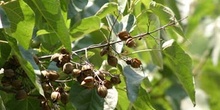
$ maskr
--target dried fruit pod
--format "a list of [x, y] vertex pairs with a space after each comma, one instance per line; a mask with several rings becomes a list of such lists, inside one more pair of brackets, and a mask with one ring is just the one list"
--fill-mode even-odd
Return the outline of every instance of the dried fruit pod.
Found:
[[14, 76], [15, 76], [14, 70], [10, 69], [5, 69], [4, 72], [4, 76], [8, 77], [9, 78], [13, 77]]
[[15, 97], [17, 100], [21, 100], [26, 98], [27, 96], [27, 92], [26, 91], [22, 89], [23, 90], [18, 90], [16, 93]]
[[63, 72], [67, 74], [71, 74], [74, 68], [74, 65], [71, 63], [65, 63], [63, 66]]
[[69, 94], [66, 92], [62, 92], [61, 95], [61, 102], [66, 105], [68, 103], [69, 99]]
[[89, 64], [85, 64], [87, 65], [83, 65], [81, 69], [82, 74], [84, 74], [86, 76], [91, 76], [95, 73], [93, 73], [93, 67]]
[[87, 76], [81, 83], [82, 86], [89, 88], [93, 88], [94, 86], [94, 78], [91, 76]]
[[73, 77], [75, 78], [79, 76], [81, 72], [81, 70], [77, 69], [73, 69], [72, 74]]
[[14, 79], [16, 80], [12, 80], [11, 85], [15, 88], [20, 88], [22, 85], [22, 81], [18, 79]]
[[126, 46], [130, 47], [131, 48], [136, 46], [136, 44], [134, 40], [135, 39], [129, 38], [126, 40]]
[[108, 80], [104, 80], [104, 85], [107, 89], [111, 89], [113, 87], [112, 82]]
[[100, 52], [100, 55], [103, 56], [109, 52], [109, 46], [105, 46], [107, 47], [103, 47]]
[[7, 76], [3, 76], [1, 80], [1, 85], [2, 83], [3, 87], [10, 87], [11, 85], [10, 78], [6, 77]]
[[[100, 77], [101, 80], [103, 80], [105, 79], [105, 74], [100, 71], [96, 71], [95, 74], [95, 79], [98, 80], [99, 80]], [[98, 77], [99, 77], [99, 78], [98, 78]]]
[[44, 91], [49, 91], [51, 88], [49, 84], [45, 82], [41, 84]]
[[44, 75], [42, 76], [44, 76], [48, 79], [52, 81], [54, 81], [58, 79], [59, 77], [59, 75], [56, 71], [52, 70], [44, 70], [40, 72]]
[[69, 54], [69, 53], [65, 48], [61, 48], [60, 51], [61, 54]]
[[51, 99], [54, 103], [55, 102], [59, 100], [60, 100], [61, 96], [61, 94], [59, 92], [55, 91], [51, 93]]
[[130, 34], [126, 31], [122, 31], [118, 33], [119, 38], [123, 41], [125, 41], [129, 38], [131, 38]]
[[136, 58], [131, 58], [133, 59], [126, 60], [126, 63], [130, 65], [134, 68], [140, 68], [140, 65], [142, 65], [141, 61]]
[[56, 62], [60, 61], [59, 60], [59, 56], [62, 54], [56, 53], [52, 55], [50, 60]]
[[107, 60], [108, 64], [114, 67], [116, 67], [118, 63], [118, 61], [116, 57], [111, 55], [108, 55]]
[[110, 82], [111, 80], [111, 83], [115, 85], [116, 84], [120, 84], [121, 82], [119, 75], [114, 75], [116, 76], [111, 77]]
[[98, 89], [97, 90], [98, 95], [103, 98], [105, 98], [106, 97], [108, 92], [107, 93], [107, 88], [103, 85], [99, 85]]

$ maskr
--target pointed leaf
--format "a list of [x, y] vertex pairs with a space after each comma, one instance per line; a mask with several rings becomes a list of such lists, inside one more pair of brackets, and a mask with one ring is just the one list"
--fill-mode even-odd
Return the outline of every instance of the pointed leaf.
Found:
[[90, 89], [83, 87], [77, 82], [76, 82], [71, 86], [70, 95], [70, 100], [73, 105], [74, 105], [77, 110], [102, 110], [104, 106], [104, 99], [102, 98], [98, 95], [96, 90], [94, 89]]
[[[170, 8], [163, 5], [155, 2], [153, 1], [152, 3], [151, 1], [150, 8], [154, 14], [155, 14], [159, 17], [162, 24], [163, 25], [167, 24], [171, 22], [177, 22], [176, 17], [175, 19], [175, 14], [173, 12]], [[167, 30], [172, 37], [174, 38], [178, 37], [174, 34], [177, 34], [183, 37], [184, 37], [184, 33], [183, 33], [182, 29], [178, 23], [176, 23], [168, 30]]]
[[95, 15], [99, 17], [101, 19], [105, 17], [109, 14], [114, 13], [112, 12], [117, 11], [118, 4], [114, 2], [110, 2], [105, 4], [99, 9], [101, 10], [97, 11]]
[[134, 102], [138, 96], [139, 90], [140, 85], [142, 81], [142, 80], [146, 77], [139, 75], [144, 73], [141, 71], [136, 71], [134, 70], [129, 66], [123, 62], [120, 62], [121, 67], [122, 66], [124, 77], [125, 75], [126, 86], [128, 98], [131, 102]]
[[36, 24], [38, 25], [37, 27], [43, 28], [39, 26], [44, 24], [42, 24], [40, 23], [42, 23], [43, 20], [47, 25], [47, 31], [53, 32], [59, 39], [68, 51], [71, 51], [71, 43], [68, 28], [67, 28], [63, 18], [62, 15], [60, 5], [58, 0], [48, 0], [50, 1], [44, 0], [25, 0], [26, 3], [31, 7], [35, 14], [35, 16], [38, 21]]
[[99, 18], [100, 17], [93, 16], [91, 17], [90, 17], [83, 19], [75, 24], [75, 26], [74, 24], [72, 28], [71, 26], [70, 33], [73, 39], [75, 39], [82, 36], [90, 33], [96, 30], [100, 29], [101, 21]]
[[[172, 68], [175, 74], [178, 78], [181, 83], [188, 94], [190, 98], [194, 105], [195, 103], [195, 91], [193, 79], [192, 70], [192, 61], [189, 55], [185, 53], [183, 49], [172, 39], [173, 40], [168, 41], [166, 41], [170, 43], [165, 43], [163, 43], [167, 45], [166, 46], [163, 45], [164, 48], [163, 52], [165, 55], [167, 57], [169, 66]], [[168, 44], [170, 45], [169, 47]]]

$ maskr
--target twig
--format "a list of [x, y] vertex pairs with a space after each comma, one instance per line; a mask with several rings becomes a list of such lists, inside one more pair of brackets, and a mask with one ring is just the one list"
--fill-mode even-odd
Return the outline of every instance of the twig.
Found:
[[[173, 21], [156, 29], [150, 32], [148, 32], [140, 34], [137, 35], [132, 37], [132, 39], [135, 39], [147, 37], [147, 35], [150, 35], [160, 30], [167, 28], [167, 27], [175, 25], [177, 23], [179, 22], [177, 21], [182, 21], [184, 19], [186, 18], [181, 19], [176, 21]], [[107, 43], [98, 45], [96, 44], [83, 48], [73, 51], [71, 52], [73, 53], [77, 53], [82, 52], [86, 50], [89, 50], [97, 48], [101, 48], [106, 46], [113, 45], [117, 43], [124, 42], [121, 40], [117, 41], [109, 42]], [[47, 56], [42, 56], [38, 58], [41, 60], [51, 58], [52, 55], [45, 55]]]

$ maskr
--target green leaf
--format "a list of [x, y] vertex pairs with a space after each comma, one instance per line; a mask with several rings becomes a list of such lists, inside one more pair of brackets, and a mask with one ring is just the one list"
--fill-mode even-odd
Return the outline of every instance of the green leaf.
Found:
[[27, 98], [23, 100], [19, 101], [14, 98], [7, 102], [6, 105], [6, 109], [9, 110], [38, 110], [42, 109], [40, 107], [40, 101], [37, 99], [32, 97], [28, 98], [30, 97]]
[[[11, 51], [11, 48], [9, 44], [7, 43], [6, 42], [7, 42], [5, 38], [4, 39], [4, 35], [3, 32], [4, 34], [3, 30], [0, 30], [0, 64], [0, 69], [2, 67], [10, 55]], [[1, 42], [1, 41], [5, 41], [3, 42]]]
[[142, 80], [146, 77], [139, 75], [144, 73], [142, 71], [138, 71], [133, 69], [129, 66], [123, 62], [120, 62], [120, 64], [122, 67], [124, 76], [125, 76], [126, 87], [127, 91], [128, 99], [132, 102], [134, 102], [138, 96], [139, 88], [142, 81]]
[[30, 52], [25, 50], [20, 45], [18, 49], [18, 47], [16, 39], [13, 38], [9, 36], [7, 36], [7, 41], [8, 39], [9, 44], [12, 48], [13, 53], [15, 54], [18, 60], [21, 65], [22, 69], [23, 68], [27, 75], [35, 86], [37, 90], [38, 90], [40, 94], [44, 96], [44, 94], [41, 84], [40, 79], [41, 75], [40, 70], [35, 62], [33, 58], [33, 56]]
[[137, 110], [155, 110], [152, 106], [150, 102], [151, 102], [150, 99], [149, 94], [146, 92], [147, 91], [142, 88], [141, 89], [140, 87], [139, 92], [137, 99], [133, 104], [134, 104], [134, 108]]
[[128, 0], [118, 0], [118, 11], [119, 9], [120, 13], [123, 13], [126, 7], [126, 3], [127, 5]]
[[[154, 14], [156, 14], [159, 18], [162, 24], [163, 25], [167, 24], [171, 22], [177, 22], [176, 17], [175, 19], [175, 14], [173, 12], [170, 8], [163, 5], [155, 2], [151, 2], [150, 7], [150, 8]], [[184, 33], [183, 33], [182, 29], [178, 23], [175, 23], [173, 26], [168, 29], [167, 30], [170, 36], [173, 36], [171, 37], [175, 38], [179, 35], [183, 37], [184, 37]]]
[[9, 28], [10, 27], [10, 23], [8, 18], [5, 12], [2, 8], [1, 6], [0, 9], [0, 28]]
[[165, 55], [167, 57], [169, 66], [172, 68], [175, 74], [181, 83], [188, 94], [190, 98], [194, 105], [195, 103], [195, 91], [193, 79], [192, 70], [192, 61], [189, 55], [185, 53], [183, 49], [182, 49], [173, 39], [168, 41], [163, 44], [163, 52]]
[[117, 11], [118, 7], [118, 4], [114, 2], [110, 2], [105, 4], [100, 8], [101, 9], [97, 11], [95, 15], [99, 17], [100, 17], [100, 19], [104, 18], [105, 17], [109, 14], [114, 13], [112, 12]]
[[6, 110], [4, 103], [1, 96], [0, 97], [0, 109], [2, 110]]
[[83, 87], [77, 82], [76, 82], [71, 86], [70, 95], [70, 100], [73, 105], [74, 105], [77, 110], [102, 110], [104, 106], [104, 99], [100, 97], [97, 93], [96, 89], [90, 89]]
[[[38, 28], [41, 29], [47, 29], [47, 31], [52, 32], [55, 36], [59, 38], [59, 39], [68, 51], [71, 51], [71, 43], [68, 28], [67, 28], [62, 15], [60, 5], [58, 0], [49, 0], [51, 1], [43, 0], [25, 0], [26, 3], [31, 7], [35, 14], [36, 18], [36, 23]], [[44, 23], [45, 21], [45, 24], [41, 24]], [[44, 27], [41, 26], [43, 25]], [[45, 27], [46, 26], [48, 27]]]
[[93, 16], [91, 17], [85, 18], [73, 25], [73, 27], [71, 27], [70, 32], [71, 35], [73, 39], [75, 39], [82, 36], [90, 33], [96, 30], [100, 29], [101, 21], [99, 18], [100, 17]]

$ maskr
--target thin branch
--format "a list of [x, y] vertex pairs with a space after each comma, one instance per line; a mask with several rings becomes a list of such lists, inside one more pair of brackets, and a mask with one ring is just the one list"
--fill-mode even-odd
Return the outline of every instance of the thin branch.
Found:
[[[176, 24], [177, 23], [179, 22], [177, 21], [181, 21], [186, 18], [182, 18], [184, 19], [179, 19], [181, 20], [171, 22], [156, 29], [150, 32], [148, 32], [140, 34], [137, 35], [132, 37], [132, 39], [137, 39], [147, 37], [147, 36], [152, 34], [156, 32], [164, 29], [170, 26], [172, 26]], [[86, 50], [96, 49], [97, 48], [101, 48], [106, 46], [113, 45], [117, 43], [124, 42], [121, 40], [117, 41], [109, 42], [107, 43], [98, 45], [96, 44], [83, 48], [73, 51], [71, 52], [73, 53], [77, 53], [82, 52]], [[45, 55], [47, 56], [43, 56], [39, 57], [40, 60], [47, 59], [51, 57], [53, 55]]]

